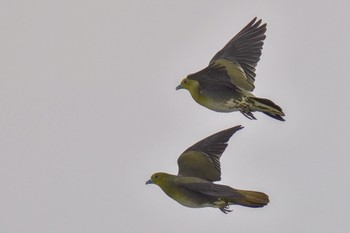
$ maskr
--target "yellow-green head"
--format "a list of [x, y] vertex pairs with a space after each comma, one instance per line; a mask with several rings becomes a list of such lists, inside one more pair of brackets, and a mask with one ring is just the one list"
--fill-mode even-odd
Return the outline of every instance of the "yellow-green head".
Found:
[[162, 186], [163, 183], [167, 181], [164, 181], [171, 176], [172, 175], [170, 175], [166, 173], [159, 172], [154, 174], [153, 174], [149, 180], [147, 182], [146, 180], [146, 185], [149, 184], [155, 184], [159, 186]]
[[176, 87], [176, 90], [185, 89], [187, 89], [189, 91], [195, 101], [196, 100], [198, 102], [200, 95], [199, 90], [200, 92], [200, 85], [198, 81], [190, 79], [187, 77], [181, 81], [181, 84]]
[[199, 87], [199, 82], [195, 80], [189, 79], [187, 77], [185, 78], [181, 81], [181, 84], [176, 87], [176, 90], [182, 89], [186, 89], [190, 91]]

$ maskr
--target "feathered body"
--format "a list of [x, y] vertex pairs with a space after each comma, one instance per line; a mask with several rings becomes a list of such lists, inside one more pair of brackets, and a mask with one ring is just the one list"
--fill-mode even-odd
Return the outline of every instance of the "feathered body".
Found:
[[241, 190], [235, 189], [225, 185], [216, 184], [212, 182], [196, 177], [187, 177], [177, 176], [165, 173], [155, 173], [156, 176], [160, 177], [161, 181], [157, 181], [162, 190], [170, 197], [186, 207], [194, 208], [211, 207], [220, 209], [225, 213], [229, 211], [228, 206], [231, 205], [239, 205], [256, 208], [257, 207], [262, 207], [268, 204], [269, 200], [267, 195], [261, 192]]

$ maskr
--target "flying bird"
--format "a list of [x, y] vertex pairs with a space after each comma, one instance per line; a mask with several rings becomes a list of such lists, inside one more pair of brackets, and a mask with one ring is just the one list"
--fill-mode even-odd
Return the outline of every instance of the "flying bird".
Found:
[[211, 207], [220, 209], [224, 214], [233, 211], [228, 207], [231, 205], [238, 205], [255, 208], [264, 206], [269, 203], [269, 199], [267, 195], [261, 192], [241, 190], [232, 188], [228, 186], [214, 183], [221, 180], [220, 158], [227, 146], [227, 142], [235, 132], [243, 128], [239, 125], [222, 131], [208, 137], [198, 142], [183, 152], [178, 159], [178, 175], [173, 175], [162, 172], [154, 173], [145, 184], [156, 184], [170, 197], [182, 205], [193, 208]]
[[252, 112], [259, 111], [264, 113], [269, 116], [278, 120], [283, 121], [285, 115], [280, 107], [270, 100], [256, 97], [251, 93], [255, 87], [254, 83], [256, 74], [255, 69], [262, 53], [262, 48], [265, 40], [266, 24], [261, 24], [261, 20], [254, 19], [246, 26], [223, 47], [210, 61], [208, 66], [200, 71], [189, 75], [181, 81], [181, 84], [176, 87], [176, 90], [183, 89], [187, 89], [190, 93], [193, 99], [199, 104], [207, 108], [217, 112], [228, 112], [239, 111], [245, 116], [250, 119], [256, 119]]

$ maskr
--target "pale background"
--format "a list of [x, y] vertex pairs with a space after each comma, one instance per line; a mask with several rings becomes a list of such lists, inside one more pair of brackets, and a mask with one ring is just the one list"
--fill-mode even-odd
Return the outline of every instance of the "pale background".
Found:
[[[350, 1], [115, 1], [70, 0], [62, 1], [38, 1], [1, 0], [0, 8], [0, 233], [68, 233], [117, 232], [124, 233], [153, 232], [158, 233], [199, 232], [204, 233], [225, 232], [314, 233], [350, 233], [350, 155], [348, 147], [350, 135], [349, 85], [350, 37]], [[286, 122], [280, 122], [256, 112], [257, 121], [250, 121], [239, 113], [223, 114], [212, 112], [196, 104], [185, 90], [175, 92], [175, 88], [183, 77], [206, 66], [213, 55], [255, 16], [262, 18], [268, 27], [262, 58], [258, 65], [255, 92], [257, 96], [269, 98], [282, 106], [286, 114]], [[270, 195], [271, 203], [262, 210], [233, 206], [233, 212], [227, 215], [213, 208], [193, 209], [183, 207], [168, 197], [156, 186], [144, 184], [151, 174], [158, 171], [177, 173], [177, 158], [187, 147], [209, 135], [240, 123], [246, 127], [233, 136], [222, 158], [223, 183], [238, 188], [264, 191]]]

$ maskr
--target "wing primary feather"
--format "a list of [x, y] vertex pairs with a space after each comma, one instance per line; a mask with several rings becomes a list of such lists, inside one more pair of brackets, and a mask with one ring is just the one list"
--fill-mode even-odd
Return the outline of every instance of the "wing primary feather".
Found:
[[[265, 38], [266, 38], [267, 23], [261, 24], [263, 20], [255, 18], [252, 20], [240, 31], [219, 51], [215, 55], [211, 60], [209, 64], [213, 63], [219, 59], [225, 59], [232, 62], [236, 65], [238, 63], [243, 70], [245, 74], [237, 77], [233, 77], [232, 81], [234, 85], [238, 85], [238, 87], [244, 89], [248, 91], [254, 91], [255, 69], [261, 56]], [[248, 82], [245, 84], [241, 83]]]
[[220, 158], [228, 145], [227, 142], [235, 132], [243, 128], [243, 126], [239, 125], [234, 127], [221, 131], [206, 138], [198, 142], [190, 147], [181, 154], [178, 159], [178, 164], [179, 168], [178, 175], [183, 176], [187, 176], [198, 177], [210, 181], [216, 181], [220, 180], [221, 173], [220, 162]]

